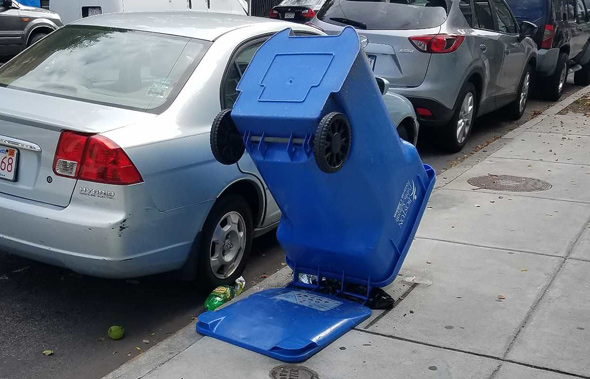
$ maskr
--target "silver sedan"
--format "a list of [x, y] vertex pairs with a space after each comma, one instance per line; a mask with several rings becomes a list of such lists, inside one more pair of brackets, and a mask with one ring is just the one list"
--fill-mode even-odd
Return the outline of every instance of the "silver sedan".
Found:
[[[220, 109], [231, 108], [238, 95], [236, 86], [258, 47], [273, 34], [290, 26], [297, 35], [316, 35], [321, 32], [308, 26], [249, 17], [188, 12], [113, 14], [87, 18], [62, 28], [27, 50], [0, 68], [0, 238], [0, 248], [9, 252], [90, 275], [113, 278], [127, 278], [177, 270], [184, 278], [197, 278], [207, 287], [234, 281], [242, 272], [247, 261], [253, 237], [273, 229], [280, 219], [280, 211], [249, 157], [245, 156], [237, 165], [223, 166], [214, 160], [209, 146], [211, 123]], [[414, 133], [417, 124], [411, 104], [403, 97], [390, 94], [386, 99], [393, 122], [408, 135]]]

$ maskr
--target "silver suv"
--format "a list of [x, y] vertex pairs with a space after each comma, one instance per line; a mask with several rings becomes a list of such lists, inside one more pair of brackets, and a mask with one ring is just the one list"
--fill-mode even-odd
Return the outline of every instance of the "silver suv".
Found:
[[510, 116], [516, 119], [521, 117], [525, 109], [532, 77], [536, 66], [537, 48], [530, 36], [536, 32], [537, 26], [525, 21], [519, 26], [504, 0], [385, 0], [328, 0], [318, 13], [312, 24], [330, 34], [337, 33], [346, 25], [354, 26], [366, 43], [365, 50], [376, 75], [389, 81], [391, 90], [408, 98], [414, 106], [422, 126], [435, 125], [441, 134], [439, 139], [443, 147], [452, 152], [461, 151], [469, 135], [476, 117], [507, 105]]
[[26, 6], [22, 5], [15, 1], [11, 0], [0, 0], [0, 57], [10, 57], [19, 53], [27, 47], [33, 44], [52, 32], [63, 26], [63, 24], [58, 14], [44, 9]]

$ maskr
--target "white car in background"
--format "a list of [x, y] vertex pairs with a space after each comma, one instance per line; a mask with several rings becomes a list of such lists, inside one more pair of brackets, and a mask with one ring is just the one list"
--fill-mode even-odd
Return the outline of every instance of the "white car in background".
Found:
[[248, 3], [244, 0], [51, 0], [49, 3], [49, 9], [59, 14], [63, 22], [66, 24], [82, 18], [108, 13], [131, 12], [164, 11], [169, 10], [191, 10], [242, 15], [248, 15]]

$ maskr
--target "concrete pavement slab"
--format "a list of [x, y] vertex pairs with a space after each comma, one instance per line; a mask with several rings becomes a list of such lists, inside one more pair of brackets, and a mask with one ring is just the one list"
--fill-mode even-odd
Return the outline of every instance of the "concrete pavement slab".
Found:
[[557, 115], [553, 117], [544, 119], [537, 123], [528, 130], [530, 132], [537, 132], [561, 134], [580, 135], [590, 136], [590, 120], [587, 116], [571, 113], [567, 115]]
[[[488, 158], [480, 164], [475, 166], [445, 187], [447, 189], [470, 190], [491, 193], [506, 193], [523, 196], [586, 202], [590, 202], [590, 166], [580, 166], [550, 162], [533, 162], [526, 160]], [[545, 191], [523, 192], [514, 193], [507, 191], [481, 189], [468, 183], [468, 179], [489, 175], [507, 175], [539, 179], [548, 182], [552, 187]]]
[[431, 199], [417, 233], [418, 237], [458, 242], [482, 246], [562, 256], [570, 249], [590, 216], [590, 205], [585, 204], [509, 195], [502, 195], [470, 191], [449, 190], [442, 188]]
[[[421, 345], [357, 331], [351, 331], [301, 365], [316, 372], [320, 379], [399, 378], [452, 378], [457, 379], [488, 378], [499, 365], [497, 361], [466, 354]], [[275, 367], [284, 363], [214, 339], [206, 337], [177, 356], [167, 365], [142, 378], [151, 379], [204, 379], [254, 379], [269, 378], [269, 372]]]
[[[365, 330], [372, 332], [481, 354], [490, 355], [501, 358], [516, 334], [530, 309], [542, 294], [562, 260], [561, 258], [475, 247], [450, 243], [416, 239], [404, 265], [405, 275], [411, 275], [432, 281], [431, 285], [419, 285], [389, 313]], [[498, 299], [500, 295], [506, 298], [502, 300]]]
[[534, 312], [531, 318], [517, 339], [508, 355], [508, 359], [541, 367], [545, 367], [583, 376], [590, 376], [590, 306], [590, 262], [574, 261], [569, 260], [565, 264], [546, 294]]
[[491, 155], [492, 158], [506, 158], [527, 159], [536, 161], [559, 162], [573, 164], [590, 165], [590, 136], [545, 133], [525, 132], [518, 137], [510, 144]]
[[583, 260], [590, 261], [590, 227], [587, 227], [583, 233], [575, 246], [570, 258]]
[[498, 372], [494, 379], [573, 379], [577, 377], [569, 375], [562, 374], [528, 367], [515, 364], [508, 363], [504, 363], [501, 368]]

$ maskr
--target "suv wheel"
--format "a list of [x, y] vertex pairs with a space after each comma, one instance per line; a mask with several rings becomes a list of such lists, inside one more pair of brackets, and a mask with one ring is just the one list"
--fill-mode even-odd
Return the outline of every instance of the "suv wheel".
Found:
[[30, 46], [34, 44], [44, 38], [49, 34], [46, 33], [36, 33], [31, 37], [29, 41], [28, 46]]
[[526, 108], [527, 104], [532, 76], [532, 70], [530, 65], [527, 65], [523, 74], [518, 88], [517, 97], [512, 103], [507, 106], [507, 110], [510, 118], [514, 120], [517, 120], [521, 118]]
[[207, 291], [217, 286], [233, 284], [243, 272], [249, 257], [253, 236], [253, 223], [251, 211], [246, 201], [240, 196], [231, 194], [220, 198], [213, 207], [204, 225], [199, 254], [197, 270], [197, 280], [202, 290]]
[[574, 77], [574, 83], [577, 85], [582, 86], [586, 86], [590, 85], [590, 62], [589, 62], [584, 65], [583, 65], [581, 70], [575, 72]]
[[544, 80], [544, 83], [541, 89], [543, 97], [548, 100], [555, 101], [559, 100], [562, 96], [564, 87], [567, 80], [568, 71], [568, 67], [567, 63], [568, 59], [568, 55], [565, 53], [561, 53], [559, 56], [556, 68], [554, 74]]
[[440, 142], [442, 148], [452, 153], [458, 152], [463, 148], [472, 129], [476, 114], [477, 108], [477, 94], [474, 85], [469, 81], [463, 88], [460, 93], [455, 106], [454, 114], [449, 123], [443, 128]]

